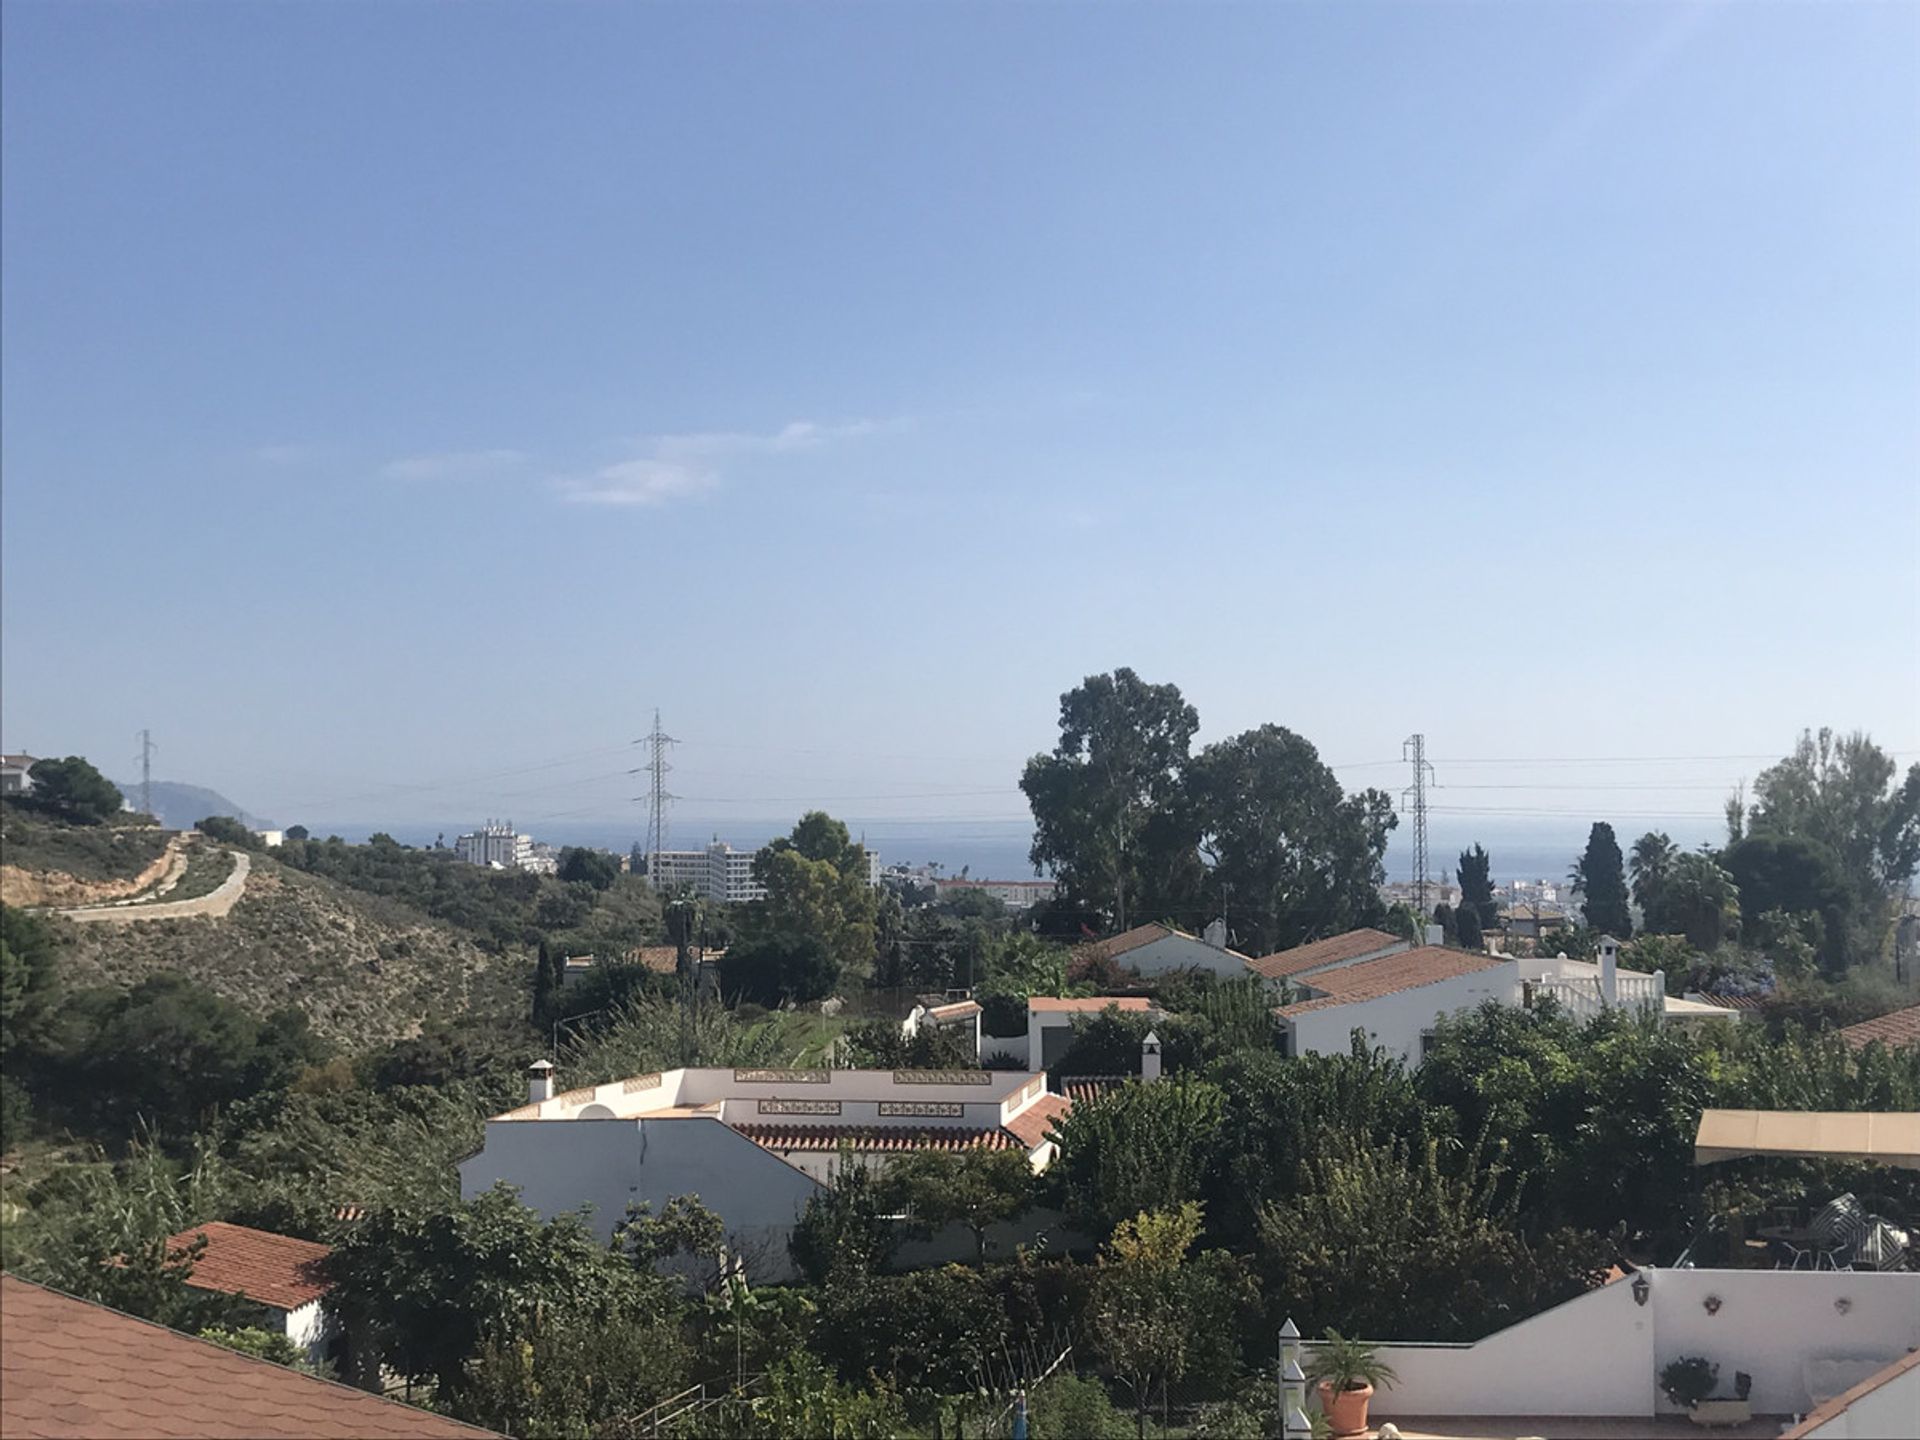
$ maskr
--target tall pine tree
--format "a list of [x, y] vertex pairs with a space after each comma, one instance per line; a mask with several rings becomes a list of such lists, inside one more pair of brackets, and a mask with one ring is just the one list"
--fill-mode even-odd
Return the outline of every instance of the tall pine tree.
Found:
[[1585, 852], [1575, 868], [1574, 879], [1581, 896], [1586, 925], [1593, 930], [1625, 940], [1632, 933], [1623, 856], [1611, 824], [1596, 821], [1591, 828]]

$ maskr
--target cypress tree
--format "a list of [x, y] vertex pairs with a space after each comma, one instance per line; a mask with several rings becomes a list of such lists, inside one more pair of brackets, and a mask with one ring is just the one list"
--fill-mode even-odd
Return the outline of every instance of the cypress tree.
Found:
[[1626, 940], [1632, 933], [1623, 856], [1611, 825], [1606, 822], [1594, 822], [1585, 851], [1576, 868], [1575, 874], [1587, 926], [1595, 931]]

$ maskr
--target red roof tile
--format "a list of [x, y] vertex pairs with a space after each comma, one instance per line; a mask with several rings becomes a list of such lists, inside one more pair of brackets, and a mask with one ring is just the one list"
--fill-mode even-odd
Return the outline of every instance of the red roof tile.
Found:
[[171, 1236], [167, 1243], [169, 1251], [185, 1248], [199, 1235], [207, 1236], [206, 1248], [194, 1262], [187, 1284], [206, 1290], [237, 1295], [290, 1311], [322, 1297], [330, 1286], [318, 1273], [319, 1263], [332, 1252], [326, 1245], [224, 1222], [210, 1222]]
[[1030, 1151], [1046, 1141], [1056, 1119], [1072, 1110], [1072, 1101], [1066, 1096], [1048, 1093], [1042, 1095], [1026, 1108], [1004, 1123], [1003, 1129], [1010, 1133]]
[[899, 1127], [840, 1125], [791, 1125], [743, 1123], [732, 1127], [745, 1137], [766, 1148], [777, 1151], [818, 1153], [837, 1151], [843, 1142], [859, 1153], [880, 1153], [928, 1150], [955, 1152], [972, 1148], [1013, 1149], [1017, 1141], [1004, 1130], [958, 1127]]
[[1028, 999], [1027, 1007], [1030, 1012], [1053, 1013], [1098, 1014], [1111, 1007], [1127, 1012], [1146, 1012], [1152, 1009], [1151, 1001], [1144, 997], [1099, 996], [1070, 998], [1035, 996]]
[[1509, 964], [1504, 957], [1463, 950], [1429, 946], [1344, 966], [1305, 978], [1299, 983], [1328, 993], [1278, 1008], [1274, 1013], [1283, 1018], [1314, 1010], [1360, 1002]]
[[1880, 1016], [1845, 1027], [1837, 1033], [1849, 1043], [1858, 1048], [1877, 1041], [1891, 1048], [1903, 1048], [1920, 1045], [1920, 1004]]
[[1248, 962], [1249, 968], [1265, 978], [1277, 979], [1326, 966], [1336, 965], [1398, 947], [1403, 950], [1409, 948], [1409, 942], [1395, 935], [1375, 929], [1362, 928], [1274, 953]]
[[1059, 1077], [1060, 1092], [1076, 1104], [1097, 1099], [1124, 1085], [1134, 1077], [1123, 1075], [1089, 1075], [1085, 1076]]
[[495, 1434], [437, 1414], [285, 1368], [6, 1275], [0, 1275], [0, 1434], [11, 1440], [322, 1440], [436, 1440]]

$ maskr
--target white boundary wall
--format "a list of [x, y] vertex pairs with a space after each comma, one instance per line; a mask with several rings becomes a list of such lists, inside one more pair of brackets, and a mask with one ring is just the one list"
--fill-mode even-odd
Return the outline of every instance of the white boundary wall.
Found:
[[[1719, 1364], [1721, 1393], [1732, 1394], [1736, 1371], [1753, 1376], [1751, 1404], [1755, 1414], [1804, 1414], [1828, 1394], [1813, 1394], [1809, 1382], [1838, 1390], [1920, 1345], [1920, 1273], [1654, 1270], [1648, 1305], [1635, 1305], [1628, 1278], [1615, 1282], [1469, 1345], [1382, 1343], [1379, 1354], [1400, 1376], [1396, 1385], [1374, 1397], [1377, 1416], [1518, 1415], [1647, 1416], [1676, 1410], [1658, 1390], [1658, 1371], [1677, 1357], [1699, 1355]], [[1852, 1373], [1836, 1386], [1821, 1370]], [[1705, 1306], [1709, 1296], [1720, 1302], [1711, 1314]]]

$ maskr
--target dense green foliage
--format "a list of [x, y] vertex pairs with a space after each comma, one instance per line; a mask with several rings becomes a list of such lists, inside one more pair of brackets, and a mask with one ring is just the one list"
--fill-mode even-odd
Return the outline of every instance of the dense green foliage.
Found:
[[1625, 940], [1632, 932], [1623, 858], [1611, 824], [1596, 821], [1592, 826], [1586, 848], [1573, 873], [1575, 888], [1581, 899], [1585, 923], [1591, 930]]
[[75, 824], [96, 825], [113, 817], [123, 810], [123, 798], [118, 789], [89, 762], [78, 756], [37, 760], [28, 773], [33, 785], [26, 798], [33, 804]]

